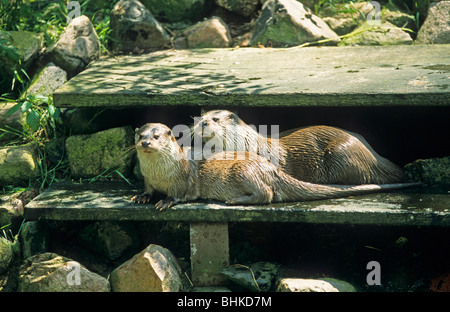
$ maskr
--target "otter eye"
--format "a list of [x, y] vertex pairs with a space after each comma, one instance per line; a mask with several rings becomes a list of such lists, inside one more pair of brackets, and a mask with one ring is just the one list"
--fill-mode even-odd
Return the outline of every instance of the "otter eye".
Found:
[[157, 140], [159, 139], [159, 135], [154, 135], [154, 139]]
[[218, 122], [219, 120], [220, 119], [215, 117], [211, 119], [215, 122]]

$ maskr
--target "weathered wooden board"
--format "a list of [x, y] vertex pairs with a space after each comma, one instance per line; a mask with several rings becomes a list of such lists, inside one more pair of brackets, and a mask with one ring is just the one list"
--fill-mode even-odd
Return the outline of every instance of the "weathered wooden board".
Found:
[[70, 80], [54, 93], [54, 104], [59, 107], [82, 107], [101, 106], [110, 108], [132, 106], [159, 105], [276, 106], [371, 106], [422, 105], [431, 106], [450, 105], [450, 45], [415, 45], [411, 46], [371, 47], [318, 47], [279, 49], [242, 48], [236, 49], [169, 50], [134, 56], [108, 57], [95, 62], [86, 70]]
[[25, 218], [29, 220], [38, 219], [61, 220], [107, 220], [164, 221], [211, 222], [290, 222], [313, 223], [350, 224], [370, 224], [402, 226], [435, 226], [446, 227], [450, 226], [450, 195], [446, 193], [436, 193], [421, 189], [390, 193], [382, 193], [329, 200], [276, 204], [260, 206], [229, 206], [220, 203], [200, 202], [177, 205], [166, 211], [156, 211], [152, 204], [142, 205], [131, 203], [130, 199], [133, 195], [143, 192], [124, 183], [110, 183], [86, 185], [73, 183], [65, 183], [55, 184], [37, 197], [25, 207]]

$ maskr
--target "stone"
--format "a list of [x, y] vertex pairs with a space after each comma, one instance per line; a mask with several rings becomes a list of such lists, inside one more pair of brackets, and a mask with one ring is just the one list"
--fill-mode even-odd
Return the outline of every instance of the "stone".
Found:
[[318, 280], [322, 280], [329, 283], [340, 292], [357, 292], [357, 290], [352, 284], [348, 283], [348, 282], [333, 278], [321, 278]]
[[197, 48], [225, 48], [230, 46], [232, 39], [227, 25], [219, 17], [214, 17], [201, 22], [200, 22], [184, 30], [174, 41], [174, 46], [176, 49]]
[[417, 160], [404, 166], [405, 173], [410, 181], [415, 182], [420, 182], [432, 185], [450, 185], [450, 156], [441, 158], [421, 159]]
[[[368, 14], [375, 9], [372, 4], [368, 2], [358, 2], [360, 3], [340, 4], [335, 3], [335, 6], [330, 6], [325, 8], [321, 10], [321, 15], [323, 20], [329, 25], [331, 29], [339, 35], [344, 35], [351, 32], [357, 27], [365, 22], [367, 14]], [[348, 8], [346, 7], [352, 8], [352, 13], [348, 12]]]
[[33, 144], [27, 144], [29, 145], [1, 147], [0, 150], [0, 184], [5, 185], [15, 185], [26, 182], [26, 183], [31, 179], [36, 177], [39, 173], [39, 169], [36, 149]]
[[103, 174], [117, 170], [123, 175], [128, 176], [132, 167], [132, 158], [130, 153], [127, 153], [127, 148], [131, 147], [134, 143], [134, 135], [130, 126], [113, 128], [95, 133], [90, 135], [77, 135], [68, 137], [66, 141], [66, 147], [68, 162], [72, 177], [77, 178], [91, 178]]
[[176, 0], [143, 0], [141, 1], [149, 11], [154, 14], [159, 21], [173, 23], [187, 20], [188, 21], [196, 21], [202, 17], [208, 12], [211, 7], [211, 1], [207, 0], [182, 0], [184, 1]]
[[80, 241], [90, 250], [107, 257], [109, 259], [113, 260], [118, 258], [124, 254], [127, 251], [133, 248], [137, 247], [138, 243], [137, 239], [137, 235], [133, 228], [122, 223], [105, 221], [106, 222], [96, 222], [85, 227], [80, 234]]
[[111, 21], [110, 23], [112, 31], [111, 35], [113, 46], [113, 51], [118, 52], [130, 52], [142, 50], [146, 51], [151, 50], [156, 50], [165, 48], [170, 45], [170, 37], [163, 27], [155, 18], [149, 10], [140, 2], [136, 0], [121, 0], [116, 4], [111, 12]]
[[339, 41], [338, 35], [333, 31], [329, 27], [324, 21], [317, 16], [313, 14], [299, 2], [292, 0], [268, 0], [263, 6], [261, 15], [257, 18], [255, 29], [250, 44], [255, 45], [261, 44], [267, 46], [279, 47], [294, 46], [309, 42], [316, 42], [322, 40], [330, 40], [325, 42], [328, 45], [336, 45]]
[[0, 275], [5, 273], [7, 271], [9, 267], [12, 262], [14, 255], [13, 249], [12, 242], [2, 236], [0, 236]]
[[49, 234], [48, 229], [45, 224], [39, 221], [29, 221], [22, 224], [19, 238], [21, 243], [22, 255], [24, 259], [40, 253], [44, 253], [48, 250], [49, 238]]
[[158, 245], [150, 244], [148, 247], [112, 271], [110, 275], [110, 280], [112, 291], [117, 292], [177, 292], [183, 290], [182, 280], [180, 276], [181, 270], [174, 255], [169, 250]]
[[338, 290], [334, 287], [329, 282], [321, 280], [311, 279], [288, 278], [281, 279], [277, 288], [277, 292], [338, 292]]
[[2, 47], [0, 55], [0, 95], [9, 92], [18, 85], [18, 81], [13, 82], [13, 79], [16, 79], [14, 71], [17, 71], [21, 77], [25, 78], [24, 74], [21, 71], [21, 69], [28, 71], [34, 61], [38, 56], [44, 44], [43, 35], [26, 31], [2, 31], [0, 34], [0, 44]]
[[272, 287], [274, 287], [276, 277], [279, 273], [279, 265], [274, 263], [266, 262], [258, 262], [252, 264], [248, 266], [240, 265], [233, 265], [223, 270], [222, 273], [230, 280], [234, 282], [240, 286], [252, 291], [262, 291], [266, 292], [272, 290]]
[[99, 58], [100, 54], [100, 42], [96, 32], [91, 22], [87, 16], [83, 15], [73, 19], [69, 25], [65, 29], [55, 44], [50, 47], [45, 53], [45, 58], [65, 70], [70, 78], [84, 70], [89, 63]]
[[208, 286], [206, 287], [192, 287], [194, 288], [190, 289], [190, 292], [231, 292], [231, 290], [229, 288], [221, 286]]
[[401, 11], [401, 10], [394, 8], [390, 9], [385, 7], [381, 10], [381, 17], [382, 21], [386, 21], [400, 28], [406, 28], [412, 30], [417, 30], [414, 16]]
[[443, 2], [433, 3], [430, 5], [426, 19], [419, 30], [417, 36], [415, 43], [426, 44], [446, 44], [450, 43], [450, 1], [441, 1]]
[[249, 16], [253, 13], [255, 12], [259, 5], [259, 0], [215, 0], [215, 3], [219, 6], [224, 8], [232, 12], [234, 12], [243, 16]]
[[62, 69], [54, 64], [55, 63], [50, 62], [38, 73], [34, 76], [32, 82], [23, 94], [34, 95], [52, 96], [53, 92], [61, 86], [67, 81], [67, 73]]
[[29, 258], [25, 260], [19, 271], [19, 279], [18, 292], [110, 292], [110, 285], [107, 279], [86, 269], [83, 265], [71, 259], [52, 253], [42, 253]]
[[366, 22], [357, 28], [339, 43], [340, 46], [374, 45], [376, 46], [399, 45], [403, 45], [412, 44], [412, 38], [408, 33], [388, 22], [383, 22], [379, 25], [371, 25]]
[[11, 128], [18, 131], [19, 133], [23, 132], [26, 128], [26, 124], [25, 117], [19, 110], [8, 116], [5, 116], [9, 110], [17, 104], [16, 102], [10, 103], [4, 102], [6, 103], [0, 103], [0, 142], [8, 142], [13, 139], [17, 138], [17, 135], [11, 132]]

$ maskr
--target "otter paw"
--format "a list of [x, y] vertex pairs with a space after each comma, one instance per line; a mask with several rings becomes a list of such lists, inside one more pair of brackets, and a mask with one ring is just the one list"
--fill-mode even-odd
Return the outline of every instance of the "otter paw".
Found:
[[135, 203], [142, 204], [149, 203], [152, 197], [151, 195], [147, 193], [143, 193], [143, 194], [133, 196], [131, 199], [131, 201]]
[[174, 198], [168, 197], [162, 200], [161, 200], [155, 204], [156, 210], [161, 211], [162, 211], [171, 207], [177, 202]]

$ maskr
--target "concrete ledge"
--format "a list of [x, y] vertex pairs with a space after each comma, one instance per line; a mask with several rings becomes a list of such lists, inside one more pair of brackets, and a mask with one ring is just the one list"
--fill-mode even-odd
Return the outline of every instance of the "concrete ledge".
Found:
[[130, 198], [135, 194], [143, 192], [122, 182], [113, 183], [109, 182], [104, 184], [100, 183], [88, 185], [69, 183], [55, 184], [37, 197], [25, 207], [24, 213], [27, 220], [45, 219], [50, 220], [67, 220], [166, 221], [207, 222], [292, 222], [325, 224], [365, 224], [397, 226], [427, 226], [450, 227], [450, 196], [446, 191], [441, 193], [425, 188], [392, 193], [382, 193], [329, 200], [275, 204], [263, 206], [230, 206], [220, 203], [212, 203], [202, 202], [176, 205], [171, 209], [161, 212], [156, 211], [153, 205], [140, 205], [131, 203]]
[[91, 64], [89, 68], [66, 83], [54, 93], [54, 104], [59, 107], [118, 107], [164, 105], [278, 107], [307, 106], [392, 106], [396, 105], [419, 106], [445, 106], [450, 104], [450, 45], [408, 45], [381, 47], [374, 46], [360, 47], [320, 47], [277, 49], [242, 48], [232, 49], [169, 50], [136, 56], [125, 56], [105, 58]]

